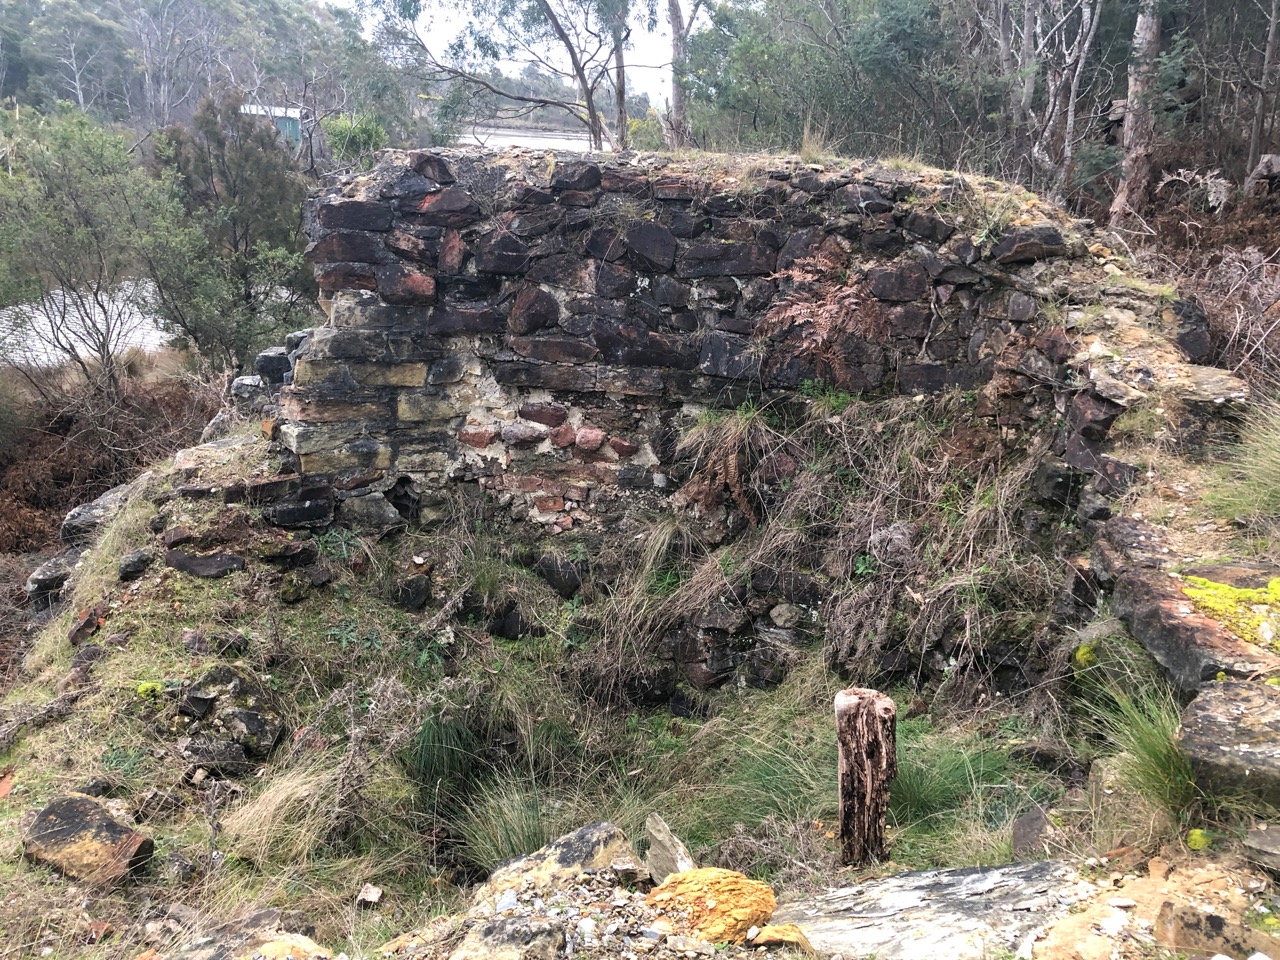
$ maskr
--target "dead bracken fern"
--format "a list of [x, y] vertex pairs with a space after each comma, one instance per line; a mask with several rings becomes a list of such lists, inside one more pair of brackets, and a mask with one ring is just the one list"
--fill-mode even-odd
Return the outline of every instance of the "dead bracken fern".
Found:
[[815, 371], [819, 379], [844, 389], [856, 382], [849, 361], [849, 341], [882, 343], [888, 339], [889, 329], [880, 302], [868, 294], [862, 273], [850, 270], [850, 255], [841, 248], [829, 249], [825, 247], [812, 256], [797, 260], [792, 266], [774, 275], [783, 293], [771, 306], [754, 330], [755, 337], [772, 345], [764, 365], [766, 374], [795, 356]]

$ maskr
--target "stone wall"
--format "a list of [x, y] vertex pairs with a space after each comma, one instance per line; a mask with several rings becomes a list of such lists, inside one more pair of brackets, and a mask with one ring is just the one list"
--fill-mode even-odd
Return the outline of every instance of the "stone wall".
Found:
[[280, 436], [304, 473], [334, 481], [340, 494], [385, 489], [407, 477], [426, 500], [449, 481], [477, 481], [517, 515], [557, 532], [593, 520], [594, 511], [622, 491], [667, 491], [680, 418], [709, 405], [734, 407], [753, 394], [794, 391], [810, 380], [865, 394], [982, 390], [980, 410], [1011, 430], [1053, 411], [1052, 385], [1063, 382], [1069, 339], [1040, 316], [1041, 300], [1069, 289], [1072, 258], [1089, 257], [1060, 213], [1007, 193], [1021, 216], [996, 243], [974, 242], [988, 199], [956, 178], [857, 166], [835, 170], [766, 158], [679, 164], [663, 157], [595, 160], [546, 153], [385, 152], [375, 170], [315, 196], [308, 211], [309, 251], [329, 322], [302, 345], [283, 394]]

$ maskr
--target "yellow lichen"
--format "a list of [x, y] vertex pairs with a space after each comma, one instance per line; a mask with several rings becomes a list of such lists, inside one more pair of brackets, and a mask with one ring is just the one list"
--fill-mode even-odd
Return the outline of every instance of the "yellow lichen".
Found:
[[1242, 639], [1255, 644], [1275, 646], [1280, 628], [1280, 578], [1272, 579], [1265, 588], [1240, 588], [1198, 577], [1188, 576], [1182, 589], [1199, 612], [1215, 620]]
[[1186, 836], [1186, 844], [1188, 848], [1194, 851], [1201, 851], [1209, 848], [1213, 844], [1213, 839], [1211, 835], [1208, 831], [1201, 829], [1191, 829]]
[[1098, 657], [1094, 645], [1086, 643], [1079, 646], [1075, 651], [1073, 657], [1076, 669], [1083, 671], [1090, 669], [1098, 664]]

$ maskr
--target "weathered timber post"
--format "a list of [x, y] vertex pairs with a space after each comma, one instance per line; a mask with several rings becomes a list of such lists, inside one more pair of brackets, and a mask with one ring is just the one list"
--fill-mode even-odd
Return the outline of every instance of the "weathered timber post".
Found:
[[884, 859], [887, 854], [885, 834], [890, 782], [896, 775], [896, 705], [890, 697], [873, 689], [853, 688], [837, 693], [834, 703], [836, 730], [839, 752], [839, 836], [842, 863], [860, 865]]

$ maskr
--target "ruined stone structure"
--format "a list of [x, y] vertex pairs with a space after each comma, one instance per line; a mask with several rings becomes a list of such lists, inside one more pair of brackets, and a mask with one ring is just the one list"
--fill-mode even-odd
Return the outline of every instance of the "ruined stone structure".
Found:
[[[410, 478], [425, 501], [449, 481], [477, 481], [523, 517], [556, 532], [587, 522], [620, 491], [668, 491], [678, 416], [711, 405], [734, 407], [753, 394], [798, 390], [811, 380], [865, 395], [981, 389], [981, 411], [1011, 430], [1049, 415], [1065, 387], [1069, 337], [1041, 316], [1041, 301], [1067, 291], [1071, 258], [1088, 255], [1069, 224], [1026, 216], [996, 243], [974, 243], [975, 209], [986, 203], [961, 181], [866, 167], [828, 171], [798, 164], [740, 161], [732, 172], [683, 168], [666, 158], [593, 160], [571, 157], [387, 151], [376, 169], [314, 199], [308, 215], [309, 251], [330, 323], [305, 341], [284, 394], [281, 436], [305, 475], [335, 480], [340, 495], [385, 490], [401, 478]], [[1068, 460], [1081, 470], [1111, 469], [1098, 455], [1099, 424], [1121, 408], [1096, 398], [1075, 408]]]

